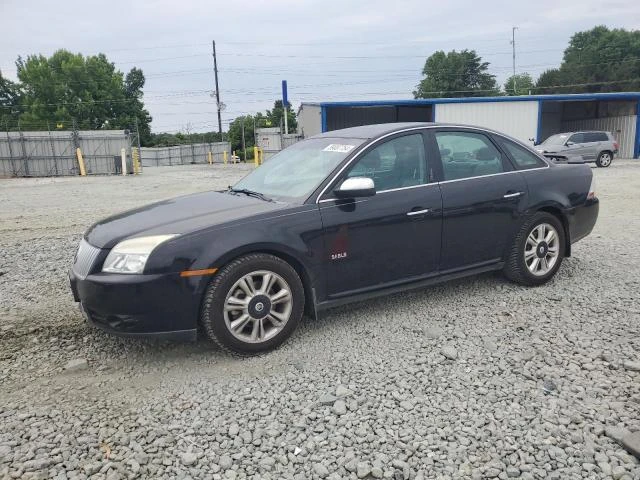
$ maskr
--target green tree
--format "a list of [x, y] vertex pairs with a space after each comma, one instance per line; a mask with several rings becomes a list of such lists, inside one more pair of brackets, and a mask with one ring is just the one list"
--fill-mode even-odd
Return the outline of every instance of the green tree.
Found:
[[511, 75], [504, 83], [504, 88], [505, 94], [509, 96], [520, 95], [527, 95], [533, 93], [534, 83], [532, 78], [530, 74], [526, 73]]
[[0, 129], [8, 128], [16, 124], [18, 119], [20, 110], [21, 92], [18, 84], [3, 77], [0, 71]]
[[142, 101], [142, 90], [145, 80], [141, 70], [134, 68], [124, 77], [107, 58], [104, 54], [86, 57], [63, 50], [58, 50], [49, 58], [42, 55], [33, 55], [24, 60], [20, 57], [16, 63], [22, 96], [20, 120], [22, 128], [39, 129], [46, 129], [48, 125], [61, 124], [68, 129], [75, 122], [79, 129], [135, 129], [135, 122], [137, 118], [143, 143], [149, 142], [151, 118]]
[[558, 93], [562, 92], [562, 87], [558, 86], [565, 84], [565, 74], [559, 69], [548, 69], [539, 76], [536, 82], [535, 93], [540, 94], [545, 94]]
[[[230, 125], [228, 132], [228, 138], [231, 145], [231, 150], [236, 152], [236, 153], [242, 160], [253, 159], [253, 148], [255, 144], [254, 118], [256, 121], [256, 129], [268, 123], [264, 116], [258, 114], [254, 116], [247, 115], [236, 117]], [[247, 159], [244, 158], [244, 152], [242, 146], [242, 125], [244, 122], [244, 134], [245, 144], [247, 151]]]
[[500, 94], [495, 76], [487, 72], [489, 63], [484, 61], [472, 50], [464, 50], [458, 52], [454, 50], [447, 53], [443, 51], [437, 51], [426, 60], [422, 73], [424, 76], [413, 93], [415, 98], [467, 97], [492, 96]]
[[575, 33], [571, 38], [568, 46], [565, 50], [560, 68], [556, 71], [545, 72], [538, 81], [537, 87], [544, 93], [571, 93], [594, 92], [629, 91], [640, 90], [640, 30], [609, 29], [605, 26], [597, 26], [590, 30]]
[[[278, 127], [282, 126], [284, 132], [284, 125], [283, 121], [284, 115], [283, 103], [282, 100], [276, 100], [272, 109], [266, 111], [267, 126]], [[297, 122], [296, 115], [290, 105], [288, 111], [287, 120], [289, 133], [297, 131]]]

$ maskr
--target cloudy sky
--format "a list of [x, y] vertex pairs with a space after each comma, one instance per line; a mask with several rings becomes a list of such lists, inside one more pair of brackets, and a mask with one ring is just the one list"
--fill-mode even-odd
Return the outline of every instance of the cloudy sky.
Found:
[[99, 2], [71, 0], [56, 2], [37, 0], [0, 0], [0, 71], [14, 80], [16, 56], [38, 53], [49, 55], [60, 47], [87, 55], [102, 52], [124, 72], [136, 65], [146, 73], [145, 102], [153, 117], [152, 131], [209, 131], [217, 128], [213, 90], [213, 66], [210, 41], [216, 39], [220, 77], [221, 100], [228, 106], [222, 116], [225, 125], [236, 116], [268, 109], [281, 94], [281, 79], [288, 79], [290, 100], [296, 109], [302, 101], [385, 99], [411, 98], [426, 57], [437, 50], [473, 48], [490, 64], [490, 70], [502, 84], [512, 70], [511, 27], [516, 25], [517, 72], [529, 72], [535, 77], [544, 70], [558, 65], [571, 34], [600, 24], [631, 29], [640, 29], [640, 2], [632, 0], [497, 1], [457, 0], [327, 0], [321, 1], [287, 0], [252, 1], [190, 0], [121, 1]]

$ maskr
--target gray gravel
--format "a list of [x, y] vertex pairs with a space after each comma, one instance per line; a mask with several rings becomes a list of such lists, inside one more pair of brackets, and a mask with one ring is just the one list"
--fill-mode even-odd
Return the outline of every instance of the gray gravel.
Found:
[[555, 281], [534, 290], [510, 284], [497, 275], [485, 275], [333, 310], [317, 321], [305, 320], [289, 342], [275, 352], [248, 359], [229, 358], [204, 340], [191, 344], [170, 344], [112, 338], [84, 325], [66, 284], [66, 273], [83, 230], [93, 221], [116, 211], [184, 193], [224, 187], [244, 174], [248, 166], [202, 166], [147, 169], [141, 177], [116, 177], [0, 180], [0, 464], [0, 478], [166, 478], [253, 479], [366, 478], [418, 479], [433, 478], [591, 478], [640, 479], [640, 465], [626, 442], [637, 442], [640, 435], [640, 248], [640, 162], [616, 161], [611, 168], [595, 170], [602, 211], [593, 235], [574, 246], [574, 256], [564, 263]]

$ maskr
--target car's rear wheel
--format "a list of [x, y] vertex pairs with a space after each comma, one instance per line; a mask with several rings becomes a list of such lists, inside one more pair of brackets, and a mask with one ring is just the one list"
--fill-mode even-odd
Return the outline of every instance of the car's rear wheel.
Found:
[[208, 337], [222, 348], [232, 353], [248, 354], [260, 352], [275, 348], [284, 342], [291, 334], [299, 322], [304, 310], [304, 292], [302, 283], [295, 269], [283, 260], [275, 256], [267, 254], [249, 254], [233, 261], [218, 271], [206, 291], [201, 312], [201, 324]]
[[562, 223], [552, 214], [545, 212], [538, 212], [522, 225], [507, 256], [504, 271], [507, 277], [515, 282], [532, 286], [544, 284], [552, 278], [558, 270], [564, 257], [565, 235]]
[[596, 165], [599, 167], [609, 167], [612, 162], [613, 156], [611, 152], [605, 151], [600, 153], [596, 161]]

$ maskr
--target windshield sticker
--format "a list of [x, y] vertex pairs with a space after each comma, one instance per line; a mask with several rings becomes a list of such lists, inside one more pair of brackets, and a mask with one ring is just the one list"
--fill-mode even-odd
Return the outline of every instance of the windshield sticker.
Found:
[[345, 153], [346, 153], [353, 149], [355, 147], [354, 145], [342, 144], [331, 144], [329, 145], [322, 150], [325, 151]]

